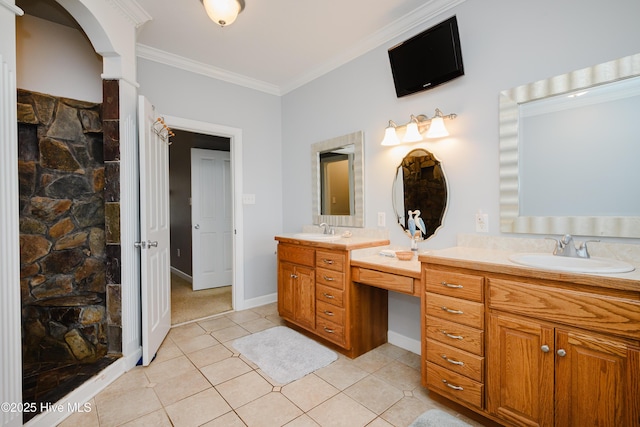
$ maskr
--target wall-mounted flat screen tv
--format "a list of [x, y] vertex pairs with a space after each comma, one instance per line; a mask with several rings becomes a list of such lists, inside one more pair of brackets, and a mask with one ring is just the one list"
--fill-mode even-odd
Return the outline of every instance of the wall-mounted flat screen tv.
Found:
[[397, 97], [401, 97], [418, 92], [424, 91], [463, 75], [464, 71], [456, 15], [389, 49], [388, 51]]

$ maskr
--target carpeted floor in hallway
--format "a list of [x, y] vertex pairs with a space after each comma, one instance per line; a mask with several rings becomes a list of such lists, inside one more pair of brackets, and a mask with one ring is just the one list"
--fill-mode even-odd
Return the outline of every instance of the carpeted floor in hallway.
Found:
[[193, 291], [191, 283], [172, 273], [171, 278], [171, 297], [172, 325], [175, 325], [194, 320], [226, 312], [232, 310], [232, 287], [228, 286], [197, 291]]

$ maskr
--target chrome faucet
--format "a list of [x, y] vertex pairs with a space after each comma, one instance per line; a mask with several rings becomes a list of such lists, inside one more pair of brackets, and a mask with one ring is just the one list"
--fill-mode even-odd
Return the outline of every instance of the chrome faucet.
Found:
[[556, 244], [553, 254], [559, 256], [571, 257], [584, 258], [590, 258], [587, 245], [590, 242], [597, 242], [600, 240], [590, 240], [582, 242], [577, 247], [574, 243], [573, 237], [569, 234], [565, 234], [562, 238], [558, 239], [554, 238], [547, 238], [554, 240]]
[[318, 225], [323, 228], [323, 234], [333, 234], [333, 230], [328, 224], [323, 222]]

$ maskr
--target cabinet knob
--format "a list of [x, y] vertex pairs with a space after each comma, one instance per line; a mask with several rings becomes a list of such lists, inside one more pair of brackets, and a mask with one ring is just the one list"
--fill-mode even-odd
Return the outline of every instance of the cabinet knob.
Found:
[[557, 350], [557, 352], [558, 356], [562, 357], [566, 356], [567, 353], [566, 352], [564, 349], [561, 349]]
[[541, 348], [542, 352], [547, 353], [551, 350], [550, 349], [548, 345], [542, 345]]
[[299, 277], [295, 274], [290, 274], [290, 277], [294, 279], [298, 278]]

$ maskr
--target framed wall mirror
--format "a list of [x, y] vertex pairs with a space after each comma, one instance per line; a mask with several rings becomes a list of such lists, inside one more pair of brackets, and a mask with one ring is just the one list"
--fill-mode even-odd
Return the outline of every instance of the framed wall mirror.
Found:
[[409, 237], [418, 232], [417, 240], [426, 240], [435, 234], [438, 229], [442, 226], [447, 207], [448, 195], [448, 187], [446, 177], [440, 161], [430, 152], [424, 149], [415, 149], [408, 153], [402, 160], [397, 170], [392, 189], [392, 201], [397, 222]]
[[640, 170], [637, 166], [637, 160], [640, 156], [640, 121], [636, 118], [640, 107], [640, 53], [507, 90], [500, 93], [500, 211], [501, 231], [512, 233], [571, 234], [578, 235], [639, 238], [640, 234], [640, 192], [637, 185], [640, 180]]
[[363, 132], [360, 131], [315, 143], [311, 146], [312, 194], [313, 224], [319, 224], [324, 222], [333, 226], [352, 227], [364, 227], [364, 193], [363, 186], [364, 176]]

